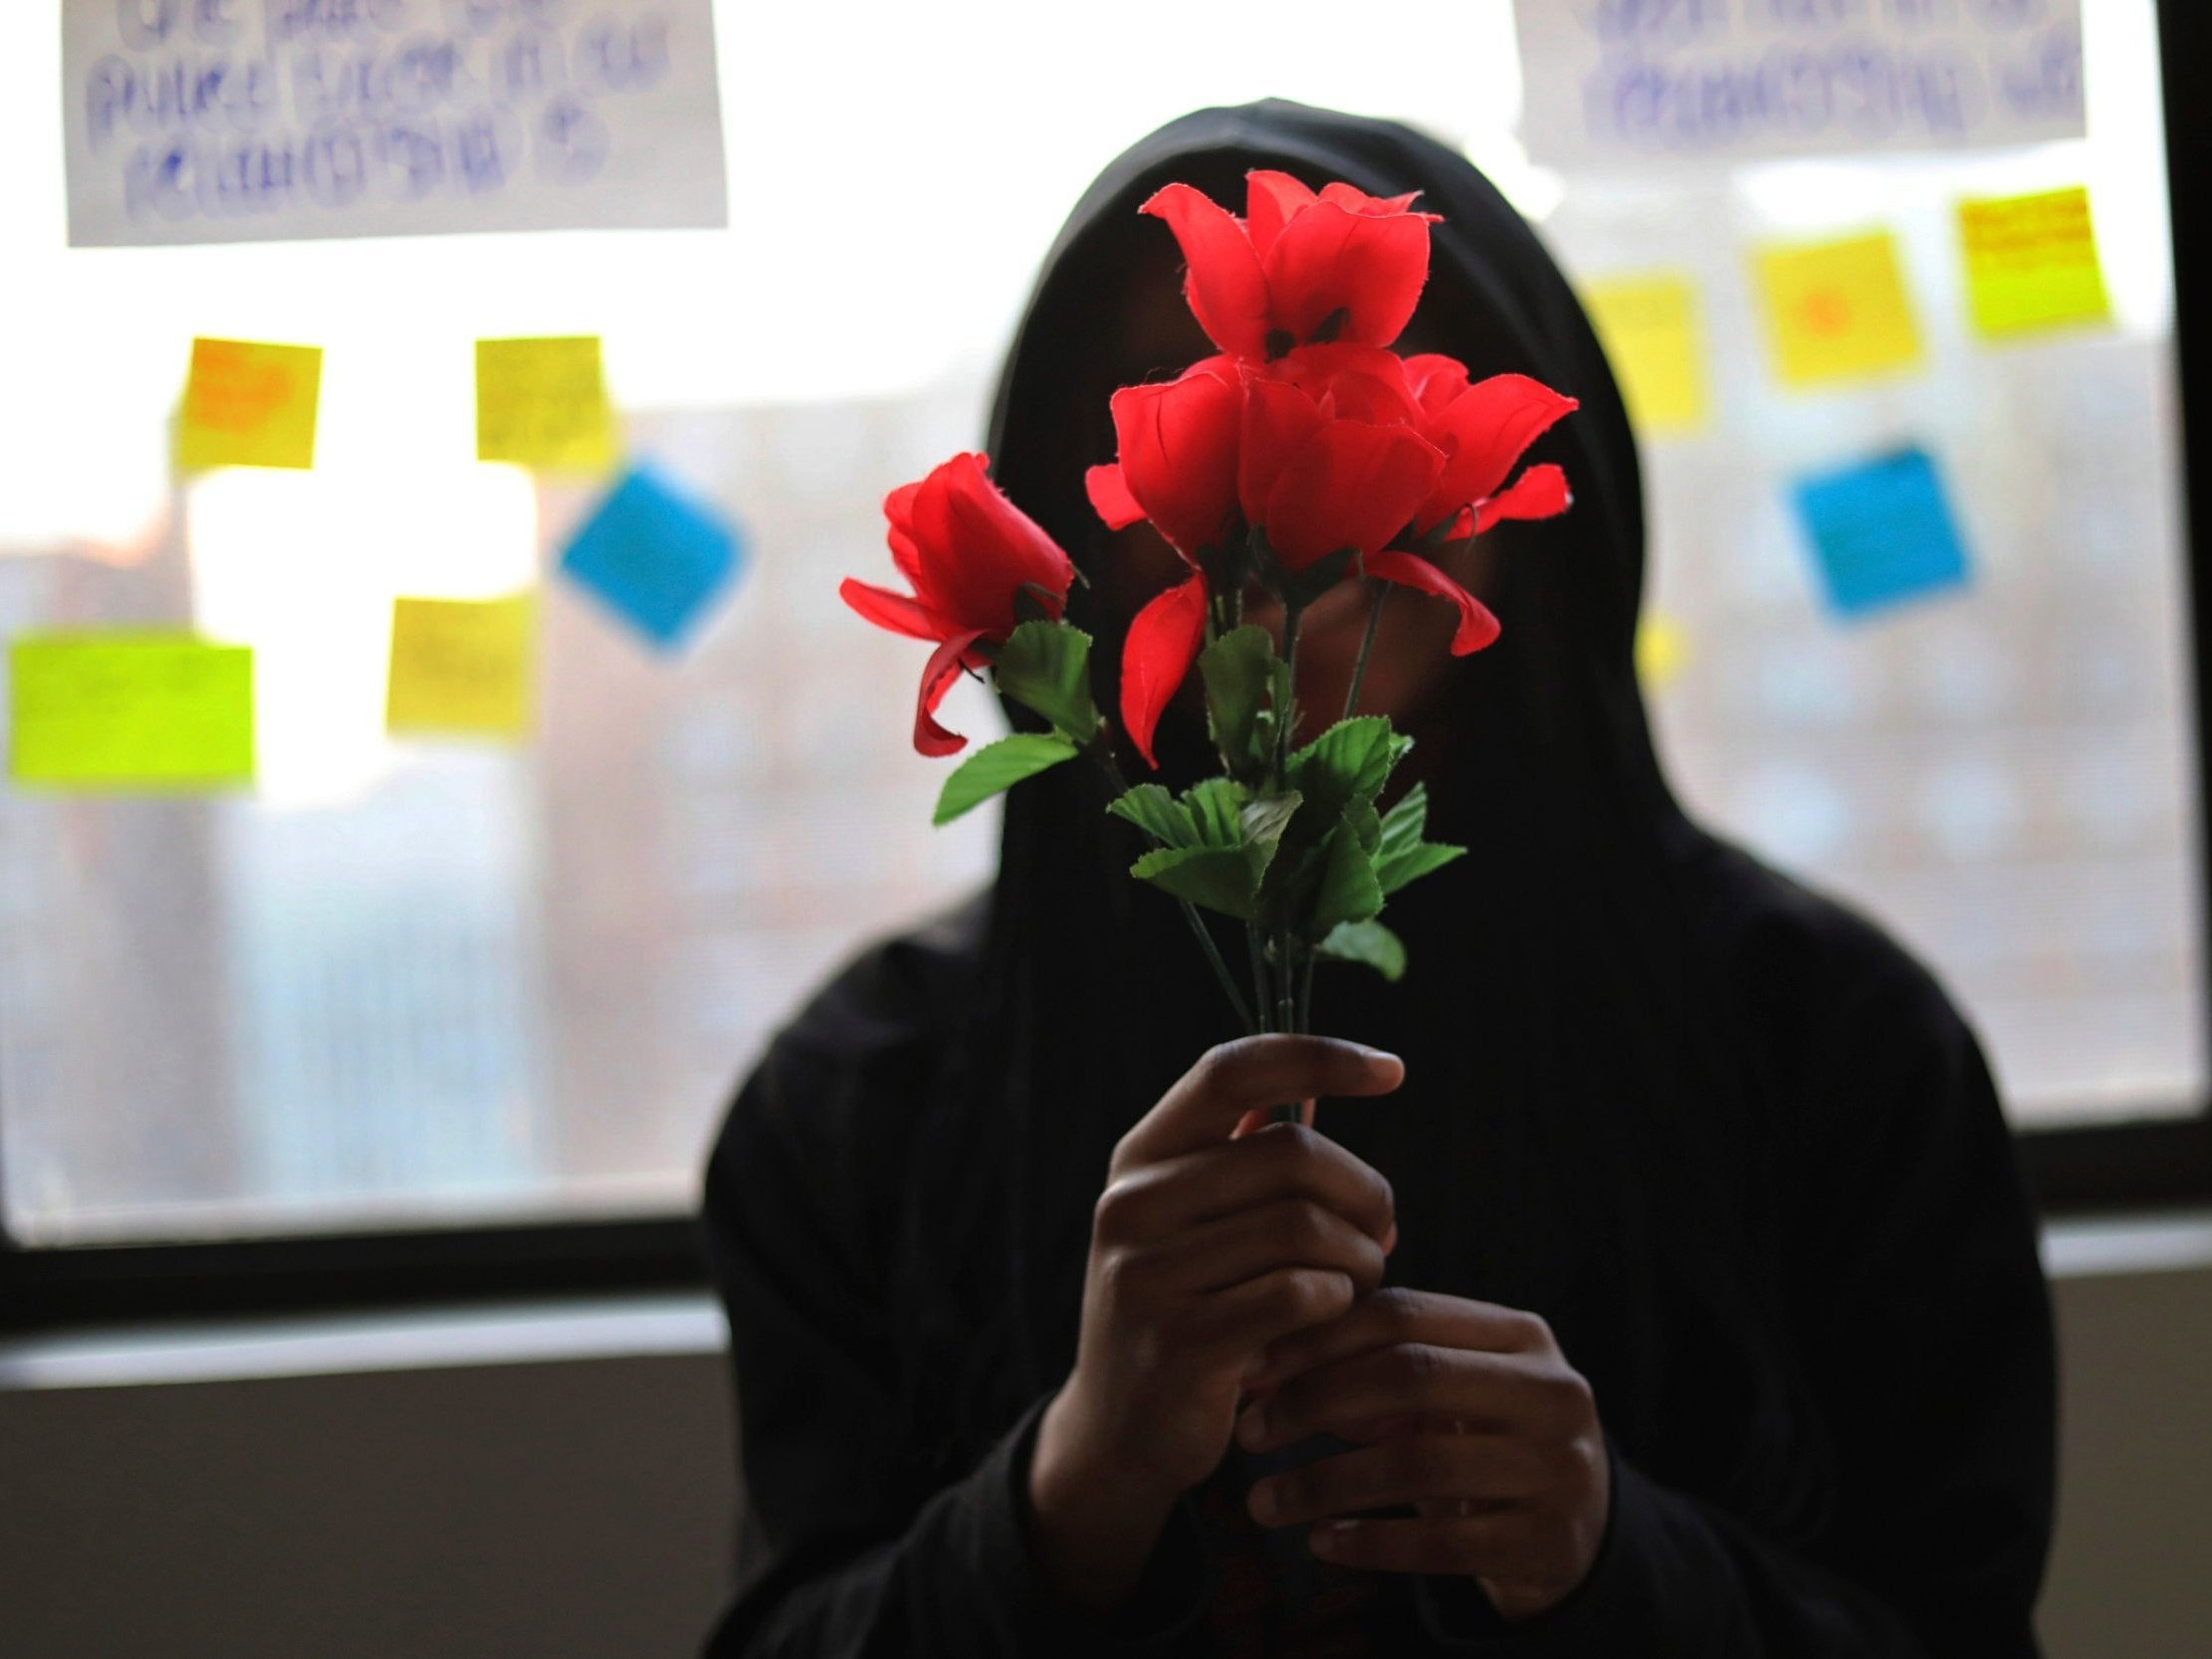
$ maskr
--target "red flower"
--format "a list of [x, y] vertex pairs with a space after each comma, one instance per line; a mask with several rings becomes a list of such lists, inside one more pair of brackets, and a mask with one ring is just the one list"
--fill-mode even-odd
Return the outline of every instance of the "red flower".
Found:
[[1218, 545], [1231, 531], [1236, 503], [1236, 451], [1243, 395], [1234, 363], [1217, 355], [1195, 363], [1173, 382], [1125, 387], [1110, 399], [1118, 444], [1118, 462], [1089, 469], [1085, 488], [1094, 507], [1111, 529], [1148, 518], [1185, 558], [1194, 562], [1202, 551]]
[[1416, 193], [1387, 199], [1371, 197], [1344, 183], [1328, 183], [1318, 195], [1280, 171], [1248, 171], [1245, 217], [1239, 220], [1189, 184], [1172, 183], [1154, 194], [1138, 211], [1163, 219], [1175, 235], [1187, 261], [1186, 296], [1199, 322], [1221, 350], [1243, 359], [1266, 359], [1321, 337], [1384, 347], [1400, 334], [1416, 308], [1430, 265], [1430, 225], [1441, 216], [1410, 210]]
[[1351, 548], [1365, 564], [1404, 528], [1436, 485], [1445, 458], [1419, 430], [1420, 413], [1396, 356], [1378, 348], [1328, 344], [1294, 351], [1275, 365], [1244, 368], [1244, 406], [1237, 467], [1238, 496], [1246, 520], [1262, 528], [1277, 561], [1296, 573], [1338, 549]]
[[1027, 588], [1051, 618], [1060, 617], [1074, 569], [1066, 553], [988, 479], [984, 454], [961, 454], [887, 496], [888, 541], [896, 565], [914, 590], [912, 597], [846, 577], [840, 595], [862, 617], [894, 632], [939, 643], [923, 671], [913, 736], [917, 751], [934, 757], [959, 751], [968, 739], [939, 726], [932, 716], [958, 672], [981, 670], [989, 659], [976, 647], [984, 640], [1002, 644], [1016, 625], [1015, 596]]
[[1158, 719], [1183, 682], [1203, 642], [1209, 597], [1207, 578], [1195, 569], [1184, 581], [1161, 592], [1138, 611], [1127, 632], [1122, 652], [1120, 701], [1123, 726], [1148, 766], [1158, 767], [1152, 748]]
[[1406, 375], [1421, 408], [1421, 430], [1447, 458], [1446, 466], [1415, 518], [1418, 533], [1471, 510], [1471, 533], [1481, 533], [1502, 519], [1538, 519], [1563, 512], [1572, 500], [1563, 471], [1550, 463], [1528, 469], [1509, 489], [1499, 489], [1530, 445], [1562, 417], [1580, 407], [1578, 401], [1523, 375], [1501, 374], [1470, 384], [1465, 365], [1441, 354], [1425, 354], [1405, 359]]

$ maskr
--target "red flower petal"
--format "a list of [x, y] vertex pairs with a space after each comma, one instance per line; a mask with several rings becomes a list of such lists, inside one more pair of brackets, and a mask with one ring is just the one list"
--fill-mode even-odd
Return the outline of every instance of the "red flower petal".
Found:
[[953, 753], [966, 746], [967, 738], [942, 727], [932, 716], [963, 667], [975, 642], [985, 636], [980, 630], [954, 634], [943, 641], [929, 659], [922, 676], [914, 729], [914, 741], [917, 752], [934, 758]]
[[1186, 676], [1203, 640], [1209, 596], [1204, 575], [1196, 573], [1151, 599], [1132, 619], [1123, 648], [1121, 667], [1121, 711], [1123, 726], [1149, 767], [1157, 768], [1152, 742], [1158, 720]]
[[1348, 314], [1337, 336], [1344, 341], [1384, 347], [1397, 337], [1413, 314], [1428, 274], [1431, 242], [1427, 219], [1414, 214], [1369, 215], [1322, 199], [1286, 223], [1271, 245], [1263, 267], [1271, 319], [1303, 344], [1336, 310], [1345, 309]]
[[1411, 391], [1423, 408], [1430, 413], [1439, 413], [1468, 388], [1471, 379], [1465, 365], [1456, 359], [1442, 353], [1421, 353], [1403, 358], [1404, 372]]
[[1246, 173], [1247, 192], [1245, 214], [1246, 231], [1254, 254], [1262, 261], [1286, 222], [1319, 198], [1296, 177], [1278, 171], [1255, 169]]
[[1573, 502], [1565, 473], [1556, 464], [1545, 464], [1529, 468], [1509, 489], [1477, 505], [1474, 530], [1479, 534], [1504, 519], [1527, 520], [1544, 518], [1563, 513]]
[[901, 486], [890, 493], [885, 500], [884, 509], [889, 524], [887, 539], [896, 565], [912, 586], [917, 583], [920, 563], [919, 551], [912, 537], [913, 502], [922, 485], [919, 481]]
[[1326, 415], [1363, 420], [1371, 424], [1422, 425], [1422, 410], [1407, 379], [1403, 360], [1390, 350], [1359, 344], [1335, 342], [1298, 347], [1261, 370], [1270, 377], [1288, 379], [1319, 401]]
[[1241, 356], [1262, 356], [1268, 324], [1268, 288], [1242, 223], [1192, 186], [1175, 182], [1156, 192], [1138, 211], [1164, 220], [1177, 238], [1188, 267], [1184, 293], [1198, 321], [1219, 349]]
[[1483, 502], [1497, 491], [1532, 442], [1559, 419], [1579, 407], [1578, 401], [1523, 375], [1501, 374], [1478, 382], [1454, 399], [1424, 430], [1449, 455], [1449, 462], [1418, 518], [1423, 530], [1466, 504]]
[[1316, 398], [1292, 382], [1250, 370], [1245, 376], [1237, 482], [1238, 498], [1247, 521], [1261, 523], [1274, 485], [1301, 449], [1328, 421]]
[[[1325, 185], [1319, 194], [1319, 199], [1354, 212], [1377, 216], [1406, 213], [1421, 194], [1419, 190], [1388, 198], [1379, 198], [1366, 194], [1350, 184], [1339, 181]], [[1415, 215], [1427, 222], [1440, 222], [1442, 216], [1434, 212]]]
[[1432, 562], [1407, 551], [1394, 549], [1375, 553], [1366, 559], [1367, 574], [1451, 601], [1460, 613], [1450, 648], [1451, 655], [1465, 655], [1494, 643], [1501, 630], [1496, 616], [1480, 601]]
[[1123, 388], [1110, 401], [1118, 439], [1121, 476], [1127, 492], [1166, 538], [1189, 558], [1220, 542], [1236, 503], [1236, 466], [1242, 395], [1238, 384], [1208, 367], [1209, 359], [1172, 382]]
[[1014, 625], [1013, 597], [1025, 585], [1033, 585], [1049, 596], [1046, 609], [1056, 616], [1072, 578], [1072, 563], [1047, 533], [1009, 501], [986, 476], [984, 456], [964, 453], [941, 465], [923, 480], [913, 502], [913, 538], [921, 554], [916, 596], [953, 626], [1003, 639]]
[[1146, 518], [1145, 511], [1130, 492], [1119, 463], [1090, 467], [1085, 474], [1086, 492], [1091, 505], [1109, 528], [1119, 530]]
[[1374, 554], [1401, 530], [1430, 491], [1444, 462], [1440, 453], [1409, 428], [1345, 420], [1329, 422], [1308, 439], [1274, 481], [1262, 520], [1276, 556], [1289, 570], [1300, 570], [1338, 548], [1353, 547], [1364, 556]]
[[847, 576], [840, 584], [839, 594], [851, 608], [868, 621], [893, 632], [910, 637], [935, 641], [943, 639], [947, 630], [934, 613], [912, 598]]

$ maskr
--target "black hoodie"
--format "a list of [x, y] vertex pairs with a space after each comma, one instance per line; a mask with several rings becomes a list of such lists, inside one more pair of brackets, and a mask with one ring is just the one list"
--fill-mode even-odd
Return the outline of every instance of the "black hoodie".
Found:
[[[1391, 907], [1414, 963], [1397, 986], [1350, 965], [1323, 970], [1314, 1024], [1404, 1055], [1408, 1081], [1384, 1100], [1323, 1104], [1318, 1125], [1392, 1180], [1401, 1235], [1387, 1282], [1539, 1312], [1593, 1388], [1612, 1454], [1612, 1513], [1596, 1566], [1564, 1603], [1517, 1627], [1499, 1620], [1471, 1579], [1323, 1570], [1291, 1528], [1263, 1540], [1241, 1516], [1242, 1452], [1178, 1504], [1132, 1606], [1104, 1624], [1060, 1601], [1040, 1576], [1025, 1534], [1025, 1468], [1040, 1414], [1073, 1362], [1090, 1218], [1112, 1145], [1207, 1045], [1235, 1033], [1173, 905], [1125, 874], [1138, 846], [1087, 768], [1058, 767], [1008, 796], [997, 881], [930, 925], [862, 951], [779, 1032], [734, 1102], [706, 1174], [706, 1241], [731, 1324], [745, 1484], [740, 1594], [710, 1647], [714, 1655], [1467, 1654], [1706, 1659], [2027, 1655], [2053, 1512], [2055, 1389], [2049, 1307], [2028, 1197], [1979, 1043], [1931, 972], [1873, 923], [1688, 820], [1656, 760], [1632, 664], [1645, 542], [1638, 456], [1617, 389], [1584, 312], [1532, 231], [1463, 157], [1402, 126], [1275, 102], [1185, 116], [1130, 149], [1086, 193], [1051, 252], [1006, 363], [992, 424], [994, 476], [1089, 569], [1104, 539], [1082, 497], [1081, 467], [1112, 456], [1105, 397], [1127, 367], [1102, 357], [1126, 287], [1157, 267], [1166, 229], [1134, 211], [1154, 188], [1180, 178], [1234, 208], [1250, 166], [1422, 199], [1442, 216], [1418, 328], [1479, 373], [1525, 371], [1583, 400], [1536, 452], [1568, 469], [1577, 502], [1561, 519], [1501, 527], [1500, 641], [1458, 664], [1402, 776], [1428, 779], [1433, 837], [1472, 849]], [[1180, 707], [1161, 726], [1162, 777], [1182, 783], [1208, 769], [1203, 730]], [[1119, 640], [1080, 586], [1069, 604], [1111, 666]]]

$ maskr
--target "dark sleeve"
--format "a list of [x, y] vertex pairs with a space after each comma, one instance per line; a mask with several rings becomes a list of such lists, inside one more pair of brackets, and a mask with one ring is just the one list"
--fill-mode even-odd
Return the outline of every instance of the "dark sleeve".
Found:
[[764, 1061], [737, 1099], [709, 1164], [705, 1209], [707, 1252], [730, 1325], [744, 1490], [738, 1596], [707, 1647], [710, 1659], [899, 1655], [920, 1659], [1166, 1655], [1203, 1606], [1211, 1570], [1197, 1512], [1188, 1496], [1178, 1503], [1133, 1602], [1107, 1621], [1061, 1599], [1042, 1576], [1027, 1536], [1026, 1481], [1031, 1446], [1050, 1393], [1037, 1399], [967, 1467], [945, 1468], [900, 1439], [897, 1350], [863, 1217], [869, 1201], [818, 1138], [820, 1126], [854, 1126], [855, 1067], [799, 1059], [785, 1044]]
[[1917, 969], [1888, 976], [1834, 1027], [1807, 1082], [1815, 1100], [1802, 1189], [1806, 1361], [1833, 1444], [1837, 1500], [1819, 1537], [1786, 1546], [1713, 1503], [1649, 1479], [1609, 1440], [1614, 1495], [1607, 1533], [1590, 1576], [1560, 1605], [1516, 1627], [1500, 1620], [1472, 1581], [1424, 1576], [1415, 1590], [1421, 1625], [1437, 1652], [1583, 1659], [1633, 1652], [1651, 1659], [2035, 1659], [2032, 1616], [2048, 1551], [2055, 1497], [2056, 1387], [2052, 1325], [2032, 1208], [1983, 1053], [1942, 992]]

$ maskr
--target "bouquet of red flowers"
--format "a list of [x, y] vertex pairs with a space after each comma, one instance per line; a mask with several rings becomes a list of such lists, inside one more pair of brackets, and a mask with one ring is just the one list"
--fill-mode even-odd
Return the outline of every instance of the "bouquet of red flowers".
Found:
[[[1139, 210], [1167, 222], [1186, 260], [1185, 298], [1217, 351], [1167, 382], [1122, 388], [1111, 399], [1119, 456], [1087, 474], [1089, 501], [1112, 529], [1148, 520], [1183, 558], [1188, 574], [1145, 604], [1129, 625], [1121, 661], [1120, 732], [1150, 767], [1157, 720], [1196, 663], [1221, 771], [1176, 796], [1157, 783], [1125, 784], [1089, 684], [1090, 637], [1062, 620], [1074, 566], [1063, 550], [989, 480], [983, 455], [960, 454], [887, 498], [890, 550], [911, 596], [847, 578], [841, 596], [868, 621], [936, 644], [922, 676], [913, 740], [923, 754], [949, 755], [967, 744], [933, 718], [955, 675], [988, 671], [997, 691], [1050, 722], [1050, 732], [1012, 734], [980, 748], [947, 778], [935, 817], [941, 824], [1026, 778], [1085, 753], [1104, 765], [1116, 791], [1109, 808], [1153, 841], [1131, 872], [1177, 899], [1246, 1032], [1304, 1030], [1316, 960], [1362, 961], [1395, 980], [1407, 965], [1404, 946], [1379, 918], [1390, 895], [1464, 851], [1424, 840], [1426, 793], [1418, 783], [1385, 812], [1376, 801], [1413, 740], [1357, 706], [1381, 604], [1394, 584], [1455, 605], [1454, 655], [1480, 650], [1498, 637], [1498, 619], [1434, 561], [1438, 552], [1505, 519], [1550, 518], [1570, 505], [1567, 479], [1553, 464], [1514, 472], [1529, 444], [1578, 404], [1524, 375], [1475, 380], [1451, 357], [1394, 353], [1428, 277], [1432, 214], [1334, 182], [1316, 193], [1283, 172], [1252, 170], [1241, 220], [1184, 183], [1165, 186]], [[1300, 613], [1344, 579], [1368, 580], [1368, 622], [1341, 719], [1302, 745], [1294, 694]], [[1250, 958], [1248, 998], [1198, 912], [1205, 908], [1243, 925]], [[1281, 635], [1242, 621], [1244, 593], [1254, 581], [1282, 606]]]

